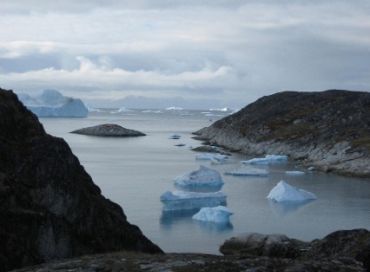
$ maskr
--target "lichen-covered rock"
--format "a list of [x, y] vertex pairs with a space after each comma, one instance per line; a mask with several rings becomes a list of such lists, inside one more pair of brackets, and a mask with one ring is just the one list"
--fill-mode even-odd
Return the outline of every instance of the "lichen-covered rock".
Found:
[[11, 92], [0, 89], [0, 226], [0, 271], [6, 271], [15, 268], [47, 261], [54, 259], [125, 249], [142, 251], [153, 253], [162, 251], [142, 234], [138, 227], [127, 222], [126, 217], [120, 206], [103, 197], [100, 190], [93, 182], [63, 139], [50, 136], [46, 133], [34, 114], [27, 110], [19, 101], [16, 95]]
[[130, 137], [145, 136], [145, 134], [139, 131], [128, 129], [116, 124], [101, 124], [103, 125], [99, 125], [80, 129], [72, 131], [71, 133], [78, 134], [93, 136], [110, 137]]
[[222, 119], [207, 127], [195, 132], [199, 139], [207, 140], [210, 144], [214, 144], [225, 147], [231, 150], [252, 154], [287, 154], [291, 159], [300, 160], [304, 165], [314, 166], [317, 170], [331, 171], [343, 174], [370, 177], [370, 93], [335, 90], [320, 92], [283, 92], [260, 98], [255, 102], [247, 106], [238, 112]]

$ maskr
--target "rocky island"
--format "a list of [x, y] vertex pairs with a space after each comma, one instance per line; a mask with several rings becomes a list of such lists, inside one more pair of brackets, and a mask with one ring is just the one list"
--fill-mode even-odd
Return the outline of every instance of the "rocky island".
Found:
[[103, 125], [99, 125], [80, 129], [72, 131], [71, 133], [91, 136], [110, 137], [130, 137], [145, 136], [145, 134], [139, 131], [128, 129], [116, 124], [101, 124]]
[[125, 250], [139, 251], [151, 253], [162, 253], [161, 249], [145, 237], [137, 226], [130, 224], [120, 206], [105, 198], [101, 193], [99, 187], [95, 185], [67, 144], [63, 139], [54, 137], [47, 134], [35, 115], [25, 108], [13, 92], [0, 89], [0, 221], [0, 271], [6, 271], [16, 268], [63, 258], [68, 258], [88, 254]]
[[370, 93], [339, 90], [329, 90], [321, 92], [302, 92], [286, 91], [263, 97], [239, 111], [218, 121], [213, 124], [194, 133], [199, 138], [231, 150], [253, 155], [272, 154], [284, 154], [306, 166], [312, 166], [320, 170], [328, 172], [332, 171], [340, 174], [364, 177], [370, 177]]

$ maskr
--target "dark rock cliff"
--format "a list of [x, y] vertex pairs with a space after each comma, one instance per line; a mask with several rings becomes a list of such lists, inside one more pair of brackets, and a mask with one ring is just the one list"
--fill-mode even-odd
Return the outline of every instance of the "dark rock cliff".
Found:
[[334, 171], [338, 173], [370, 177], [370, 93], [336, 90], [330, 90], [322, 92], [296, 92], [290, 91], [278, 93], [261, 98], [236, 113], [222, 119], [210, 126], [194, 133], [213, 144], [217, 144], [236, 151], [253, 154], [279, 153], [288, 155], [293, 159], [300, 160], [307, 165], [312, 165], [326, 171]]
[[15, 268], [60, 258], [125, 249], [150, 253], [158, 253], [162, 250], [145, 237], [137, 226], [128, 223], [121, 207], [103, 197], [100, 190], [85, 171], [64, 140], [48, 135], [38, 121], [36, 116], [26, 109], [12, 92], [0, 89], [0, 226], [0, 272]]

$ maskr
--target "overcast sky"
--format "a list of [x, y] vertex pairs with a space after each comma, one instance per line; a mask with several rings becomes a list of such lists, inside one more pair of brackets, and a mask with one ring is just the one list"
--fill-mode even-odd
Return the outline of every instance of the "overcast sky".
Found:
[[61, 90], [65, 94], [92, 101], [120, 99], [131, 95], [151, 97], [181, 97], [188, 99], [218, 100], [226, 106], [242, 106], [261, 96], [284, 90], [321, 90], [334, 88], [369, 91], [370, 82], [370, 0], [336, 1], [287, 1], [189, 0], [185, 1], [165, 0], [134, 0], [130, 1], [88, 0], [59, 1], [37, 0], [0, 0], [0, 86], [31, 94], [39, 90], [50, 88]]

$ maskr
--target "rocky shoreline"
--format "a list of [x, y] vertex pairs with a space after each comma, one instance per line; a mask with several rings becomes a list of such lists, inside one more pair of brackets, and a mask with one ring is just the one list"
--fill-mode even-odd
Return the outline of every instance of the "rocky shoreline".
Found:
[[370, 93], [335, 90], [320, 92], [283, 92], [261, 98], [236, 113], [226, 117], [205, 128], [193, 133], [199, 138], [206, 141], [213, 145], [217, 145], [232, 151], [239, 152], [250, 155], [277, 154], [284, 154], [306, 167], [313, 167], [318, 170], [346, 175], [362, 177], [370, 177]]
[[363, 271], [370, 271], [370, 232], [363, 229], [339, 231], [333, 233], [322, 239], [315, 240], [311, 242], [305, 242], [289, 238], [283, 235], [267, 235], [252, 233], [229, 239], [221, 246], [220, 250], [225, 256], [188, 253], [173, 253], [161, 255], [151, 255], [124, 251], [98, 255], [94, 255], [48, 263], [15, 271], [20, 272], [36, 272], [105, 271], [128, 271], [132, 272], [141, 271], [159, 272], [166, 271], [180, 272], [191, 271], [217, 272], [256, 271], [285, 271], [289, 272], [314, 271], [344, 271], [348, 272]]

